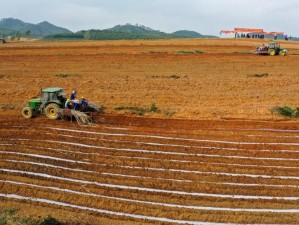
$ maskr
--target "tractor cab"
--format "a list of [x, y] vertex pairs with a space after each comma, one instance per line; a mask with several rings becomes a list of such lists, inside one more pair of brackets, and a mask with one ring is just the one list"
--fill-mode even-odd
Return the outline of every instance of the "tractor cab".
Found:
[[63, 89], [61, 88], [46, 88], [48, 89], [42, 89], [40, 97], [42, 104], [41, 106], [44, 107], [48, 105], [50, 103], [55, 103], [60, 106], [63, 106], [66, 100], [66, 95]]
[[280, 49], [280, 44], [276, 42], [270, 42], [268, 43], [269, 49]]

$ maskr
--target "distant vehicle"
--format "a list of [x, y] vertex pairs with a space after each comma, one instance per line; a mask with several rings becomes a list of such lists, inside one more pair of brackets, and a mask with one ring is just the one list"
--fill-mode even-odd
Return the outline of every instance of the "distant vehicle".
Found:
[[6, 43], [5, 39], [1, 38], [0, 39], [0, 43], [2, 44]]
[[281, 48], [279, 43], [275, 42], [270, 42], [266, 44], [265, 45], [264, 43], [262, 47], [257, 46], [255, 50], [252, 51], [253, 54], [268, 55], [273, 56], [277, 55], [286, 56], [288, 55], [288, 50]]

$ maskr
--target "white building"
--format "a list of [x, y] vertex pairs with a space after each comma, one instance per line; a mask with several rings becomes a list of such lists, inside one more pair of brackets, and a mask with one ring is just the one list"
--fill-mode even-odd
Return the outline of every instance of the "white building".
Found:
[[266, 32], [262, 29], [242, 28], [235, 28], [233, 31], [229, 30], [221, 30], [220, 35], [221, 38], [246, 38], [269, 39], [283, 39], [287, 40], [288, 36], [282, 32]]

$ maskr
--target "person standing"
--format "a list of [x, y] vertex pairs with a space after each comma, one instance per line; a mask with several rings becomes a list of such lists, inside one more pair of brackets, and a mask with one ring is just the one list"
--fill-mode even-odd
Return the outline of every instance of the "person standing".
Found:
[[76, 91], [74, 89], [71, 94], [70, 100], [72, 101], [76, 99]]
[[287, 41], [289, 39], [287, 34], [285, 34], [285, 40]]

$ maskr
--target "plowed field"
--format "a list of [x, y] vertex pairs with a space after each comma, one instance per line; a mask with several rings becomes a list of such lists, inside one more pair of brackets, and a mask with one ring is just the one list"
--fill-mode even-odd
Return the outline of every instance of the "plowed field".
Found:
[[[246, 224], [299, 224], [299, 126], [296, 120], [283, 120], [270, 112], [272, 106], [288, 104], [295, 107], [297, 102], [299, 62], [298, 64], [299, 45], [294, 42], [282, 42], [283, 47], [289, 49], [291, 55], [287, 57], [270, 57], [245, 54], [255, 45], [262, 44], [257, 41], [237, 40], [170, 40], [164, 41], [64, 42], [9, 43], [0, 47], [0, 114], [0, 209], [17, 209], [20, 216], [40, 218], [51, 215], [61, 221], [73, 224]], [[105, 105], [105, 113], [98, 116], [99, 126], [91, 128], [77, 126], [74, 122], [61, 120], [51, 121], [42, 115], [30, 120], [21, 117], [21, 106], [30, 98], [38, 94], [41, 87], [62, 86], [68, 94], [75, 87], [82, 96]], [[117, 112], [114, 108], [119, 106], [130, 107], [146, 107], [155, 102], [160, 112], [137, 116], [128, 111]], [[178, 51], [203, 50], [204, 54], [178, 54]], [[253, 75], [267, 73], [263, 78]], [[66, 73], [67, 77], [55, 76]]]
[[[271, 113], [271, 108], [277, 105], [289, 105], [293, 107], [297, 106], [299, 80], [298, 76], [299, 66], [299, 42], [281, 42], [281, 46], [289, 50], [290, 55], [286, 57], [273, 57], [252, 55], [248, 54], [255, 46], [262, 45], [263, 41], [233, 40], [208, 40], [180, 40], [146, 41], [53, 42], [11, 43], [0, 45], [0, 105], [10, 105], [20, 108], [30, 98], [37, 95], [41, 88], [57, 86], [63, 87], [68, 95], [75, 88], [81, 96], [104, 105], [107, 113], [115, 113], [115, 107], [147, 107], [154, 102], [161, 112], [153, 115], [157, 117], [165, 117], [172, 115], [176, 118], [202, 119], [237, 118], [270, 119], [275, 118]], [[200, 49], [204, 54], [183, 54], [179, 52], [188, 52]], [[256, 74], [268, 74], [263, 77], [255, 77]], [[67, 77], [55, 76], [61, 74], [67, 75]], [[124, 110], [117, 113], [126, 113]]]
[[[299, 223], [299, 174], [298, 125], [284, 122], [208, 121], [161, 120], [157, 119], [127, 118], [116, 116], [102, 116], [102, 123], [96, 128], [80, 128], [66, 121], [49, 121], [43, 118], [36, 118], [34, 122], [23, 119], [12, 120], [1, 119], [0, 160], [1, 207], [14, 207], [24, 210], [27, 215], [53, 215], [62, 220], [93, 224], [103, 223], [107, 224], [130, 223], [176, 223], [199, 224], [227, 223], [292, 224]], [[30, 206], [36, 206], [33, 211]], [[79, 219], [84, 215], [84, 220]]]

